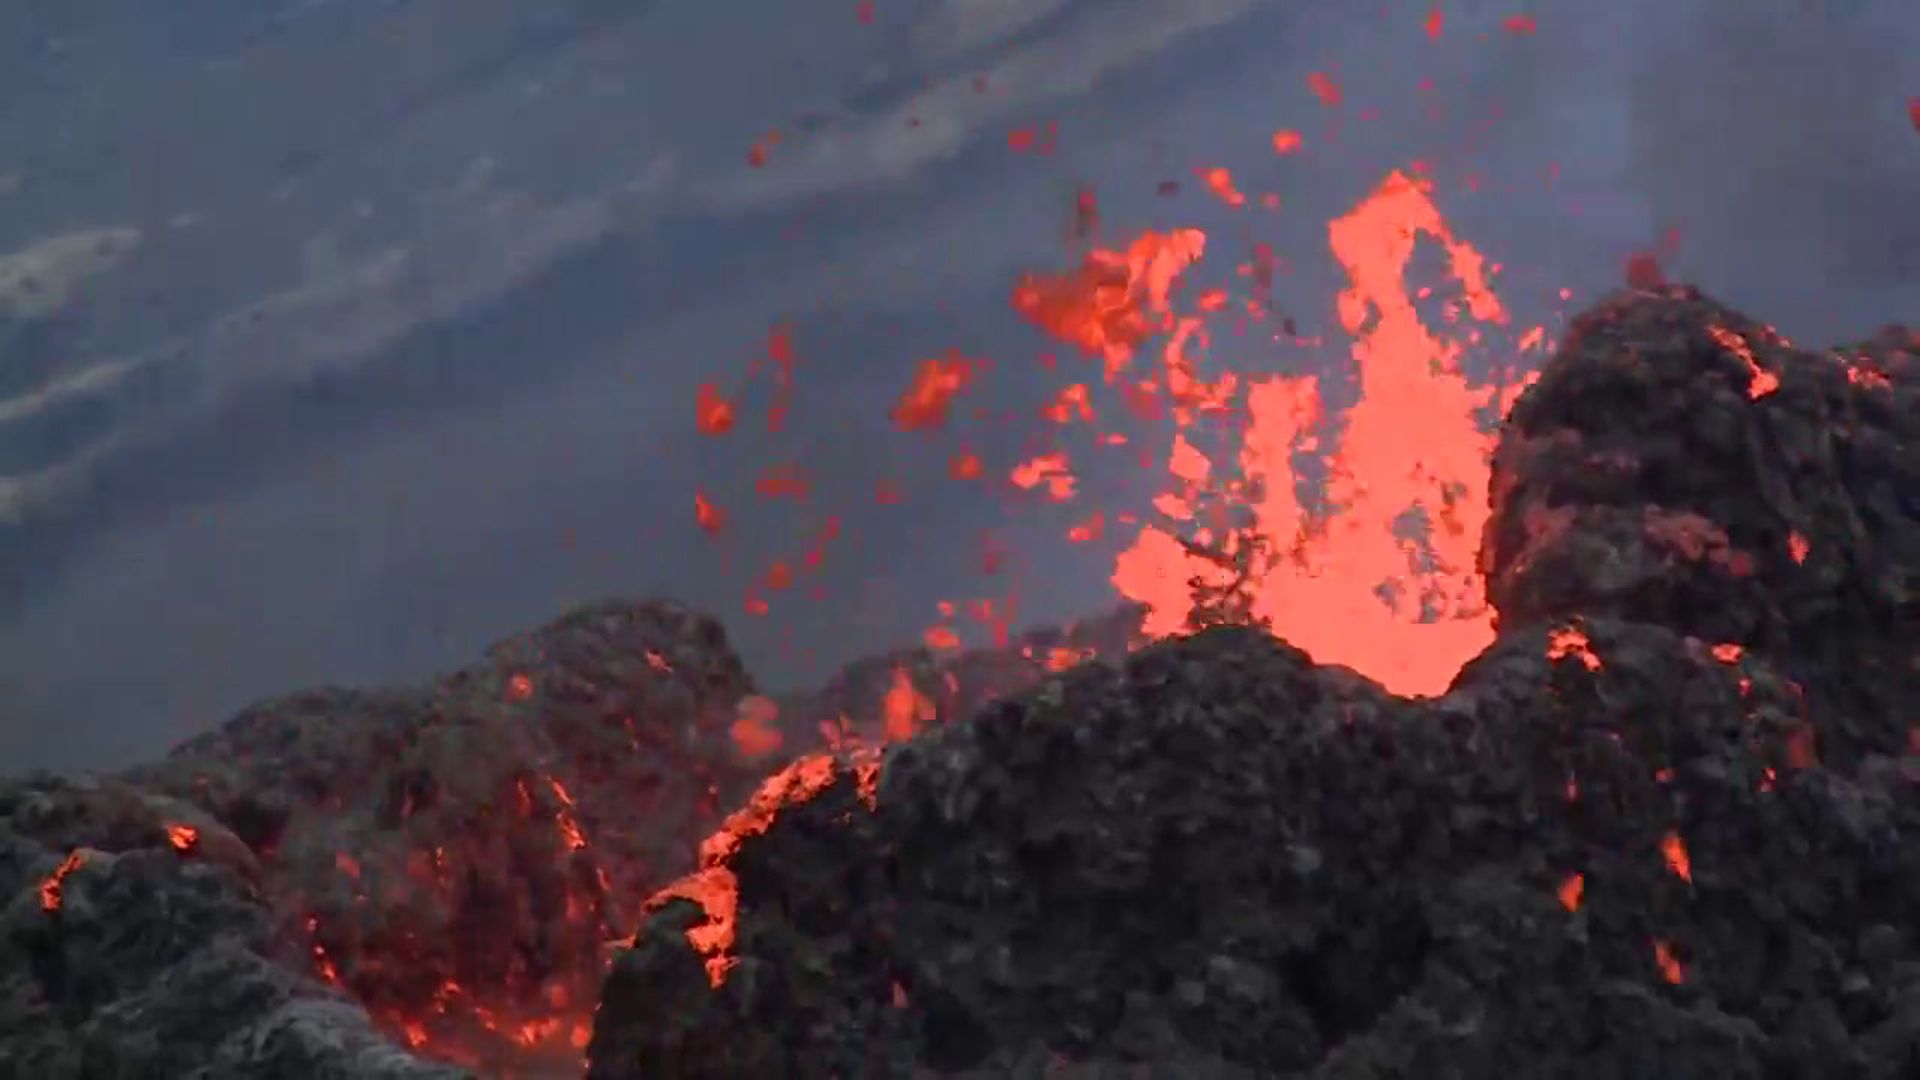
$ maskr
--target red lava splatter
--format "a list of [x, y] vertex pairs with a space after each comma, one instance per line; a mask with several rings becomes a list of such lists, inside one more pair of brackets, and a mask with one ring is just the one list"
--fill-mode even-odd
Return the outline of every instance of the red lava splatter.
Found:
[[1656, 967], [1664, 980], [1671, 984], [1678, 985], [1685, 982], [1684, 968], [1674, 954], [1670, 945], [1664, 940], [1654, 939], [1653, 948]]
[[1223, 167], [1195, 169], [1196, 173], [1213, 193], [1229, 206], [1238, 208], [1244, 205], [1246, 201], [1245, 196], [1235, 188], [1231, 171]]
[[1145, 232], [1122, 253], [1100, 249], [1088, 253], [1079, 269], [1064, 275], [1027, 274], [1021, 279], [1012, 296], [1013, 307], [1025, 318], [1053, 336], [1106, 359], [1110, 375], [1128, 364], [1136, 348], [1153, 335], [1170, 327], [1169, 294], [1176, 279], [1204, 252], [1205, 236], [1197, 230], [1178, 230], [1165, 233]]
[[1325, 72], [1317, 71], [1308, 74], [1307, 81], [1309, 90], [1324, 106], [1335, 107], [1342, 103], [1343, 97], [1341, 89], [1332, 76]]
[[946, 357], [921, 361], [911, 384], [898, 401], [891, 414], [896, 425], [903, 431], [926, 430], [940, 428], [946, 424], [952, 399], [973, 380], [977, 363], [952, 352]]
[[696, 419], [699, 432], [710, 435], [721, 435], [731, 430], [735, 422], [735, 410], [731, 401], [722, 396], [714, 383], [704, 382], [697, 388], [696, 407]]
[[748, 152], [748, 162], [751, 167], [756, 168], [764, 167], [768, 162], [773, 148], [781, 142], [782, 137], [779, 131], [772, 131], [753, 143]]
[[1067, 424], [1077, 419], [1089, 423], [1095, 418], [1090, 402], [1090, 396], [1086, 385], [1076, 383], [1063, 388], [1049, 405], [1042, 410], [1042, 415], [1056, 424]]
[[1690, 857], [1683, 839], [1677, 831], [1670, 831], [1662, 838], [1660, 846], [1662, 855], [1669, 869], [1684, 882], [1691, 884], [1692, 880]]
[[1444, 13], [1437, 7], [1429, 11], [1425, 21], [1425, 31], [1430, 39], [1437, 40], [1442, 36], [1444, 25]]
[[177, 851], [184, 853], [193, 849], [198, 842], [199, 832], [194, 826], [184, 824], [170, 823], [165, 827], [170, 845]]
[[507, 689], [507, 696], [509, 700], [518, 702], [527, 700], [532, 696], [534, 689], [531, 677], [521, 673], [517, 673], [508, 678]]
[[1666, 283], [1666, 279], [1656, 255], [1650, 252], [1637, 252], [1627, 259], [1625, 269], [1626, 281], [1630, 287], [1639, 290], [1651, 290], [1659, 288]]
[[1916, 96], [1909, 99], [1907, 103], [1907, 110], [1910, 122], [1916, 133], [1920, 133], [1920, 96]]
[[716, 534], [724, 528], [726, 517], [725, 511], [713, 502], [704, 492], [696, 491], [695, 500], [696, 522], [701, 529], [710, 534]]
[[1570, 912], [1576, 912], [1580, 908], [1584, 891], [1584, 874], [1572, 873], [1565, 877], [1555, 892], [1563, 907]]
[[776, 702], [763, 695], [749, 695], [741, 700], [736, 710], [736, 717], [730, 729], [730, 735], [737, 749], [748, 759], [761, 759], [777, 753], [783, 746], [783, 737], [777, 725], [779, 710]]
[[1533, 16], [1521, 14], [1508, 17], [1503, 24], [1504, 29], [1510, 34], [1517, 36], [1531, 36], [1537, 32], [1537, 21]]
[[914, 734], [932, 721], [937, 716], [933, 703], [916, 688], [905, 668], [895, 667], [892, 674], [892, 680], [883, 698], [882, 705], [883, 732], [889, 741], [902, 741], [912, 738]]
[[1796, 564], [1804, 564], [1810, 549], [1808, 541], [1804, 535], [1796, 531], [1789, 535], [1789, 555]]
[[1582, 630], [1572, 627], [1555, 629], [1549, 634], [1547, 655], [1550, 660], [1558, 660], [1570, 656], [1576, 658], [1589, 671], [1602, 670], [1603, 663], [1592, 650], [1590, 640]]
[[790, 566], [783, 560], [776, 560], [771, 564], [763, 581], [767, 588], [772, 591], [783, 591], [791, 587], [793, 582], [793, 575]]
[[1077, 482], [1065, 453], [1056, 452], [1037, 456], [1019, 464], [1011, 471], [1009, 478], [1014, 485], [1023, 490], [1042, 489], [1055, 501], [1066, 501], [1074, 497]]
[[1303, 137], [1297, 130], [1283, 129], [1273, 133], [1271, 141], [1274, 152], [1279, 155], [1289, 155], [1299, 152], [1303, 145]]

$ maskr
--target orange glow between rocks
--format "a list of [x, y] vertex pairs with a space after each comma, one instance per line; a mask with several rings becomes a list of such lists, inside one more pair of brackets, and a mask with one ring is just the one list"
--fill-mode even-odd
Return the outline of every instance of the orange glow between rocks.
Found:
[[1671, 831], [1661, 839], [1661, 853], [1669, 869], [1684, 882], [1692, 884], [1691, 862], [1685, 843], [1677, 831]]
[[69, 853], [49, 876], [42, 880], [38, 888], [39, 903], [44, 912], [51, 913], [58, 911], [63, 904], [65, 880], [85, 862], [85, 854], [78, 849]]
[[892, 680], [883, 698], [882, 707], [883, 729], [888, 741], [905, 741], [932, 721], [937, 714], [933, 703], [916, 688], [909, 674], [903, 668], [895, 667], [892, 674]]
[[1580, 908], [1584, 891], [1584, 874], [1574, 873], [1566, 877], [1556, 891], [1557, 897], [1564, 908], [1570, 912], [1576, 912]]
[[715, 987], [722, 985], [736, 961], [730, 954], [735, 938], [738, 898], [737, 881], [726, 863], [745, 838], [765, 832], [774, 822], [780, 809], [812, 800], [851, 770], [863, 801], [872, 806], [879, 762], [869, 754], [858, 754], [852, 762], [843, 762], [826, 753], [801, 757], [762, 783], [746, 806], [730, 815], [719, 831], [702, 843], [700, 853], [701, 869], [658, 892], [646, 902], [645, 909], [651, 913], [673, 899], [687, 899], [701, 906], [708, 921], [687, 931], [688, 943], [704, 957], [709, 979]]
[[1668, 983], [1678, 985], [1685, 981], [1684, 968], [1673, 952], [1669, 943], [1656, 939], [1653, 943], [1653, 947], [1656, 966], [1664, 980]]
[[893, 417], [899, 429], [908, 431], [936, 429], [945, 425], [952, 399], [968, 385], [975, 373], [975, 362], [954, 354], [944, 358], [925, 360], [919, 365], [912, 383], [895, 406]]
[[1585, 633], [1577, 628], [1568, 627], [1554, 630], [1549, 634], [1547, 655], [1550, 660], [1558, 660], [1568, 657], [1575, 657], [1588, 671], [1599, 671], [1603, 666], [1602, 662], [1592, 650], [1590, 641]]

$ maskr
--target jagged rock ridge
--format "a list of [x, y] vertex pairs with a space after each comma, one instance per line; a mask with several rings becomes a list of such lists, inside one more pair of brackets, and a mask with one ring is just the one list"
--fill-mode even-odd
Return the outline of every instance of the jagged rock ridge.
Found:
[[1483, 559], [1501, 635], [1437, 700], [1409, 703], [1256, 632], [1226, 627], [1150, 648], [1120, 666], [1089, 665], [889, 752], [881, 765], [816, 766], [811, 782], [710, 862], [736, 884], [723, 912], [673, 888], [610, 976], [591, 1048], [592, 1076], [1106, 1075], [1385, 1076], [1908, 1076], [1920, 1068], [1920, 753], [1907, 703], [1920, 699], [1920, 350], [1904, 331], [1832, 353], [1808, 353], [1688, 288], [1673, 286], [1618, 294], [1584, 316], [1511, 417], [1497, 454]]
[[[483, 661], [421, 688], [374, 691], [319, 688], [258, 704], [157, 762], [116, 777], [34, 777], [0, 784], [0, 898], [7, 898], [0, 942], [0, 1075], [341, 1075], [458, 1075], [435, 1059], [499, 1075], [578, 1075], [610, 948], [633, 933], [650, 894], [695, 867], [697, 847], [766, 772], [829, 732], [837, 743], [883, 740], [890, 724], [947, 724], [990, 697], [1033, 684], [1047, 671], [1105, 650], [1125, 652], [1139, 621], [1133, 610], [955, 655], [914, 649], [854, 664], [815, 693], [761, 697], [716, 622], [668, 602], [596, 604], [491, 649]], [[772, 712], [773, 742], [741, 737], [742, 715]]]
[[[1587, 315], [1512, 417], [1498, 456], [1484, 560], [1503, 635], [1437, 702], [1409, 703], [1253, 632], [1226, 628], [1124, 657], [1138, 628], [1136, 611], [954, 657], [913, 650], [854, 665], [815, 694], [762, 698], [713, 622], [671, 604], [599, 605], [494, 649], [483, 662], [417, 691], [311, 691], [257, 706], [162, 761], [115, 778], [25, 778], [0, 788], [0, 1075], [429, 1076], [461, 1073], [577, 1074], [607, 953], [647, 920], [614, 965], [591, 1037], [596, 1075], [1101, 1074], [1111, 1066], [1203, 1075], [1906, 1075], [1920, 1034], [1912, 720], [1920, 540], [1916, 337], [1903, 330], [1816, 355], [1678, 286], [1621, 295]], [[715, 894], [660, 885], [695, 868], [701, 843], [763, 775], [830, 728], [833, 742], [880, 743], [904, 726], [935, 729], [877, 759], [801, 758], [706, 847]], [[745, 712], [778, 732], [742, 743]]]

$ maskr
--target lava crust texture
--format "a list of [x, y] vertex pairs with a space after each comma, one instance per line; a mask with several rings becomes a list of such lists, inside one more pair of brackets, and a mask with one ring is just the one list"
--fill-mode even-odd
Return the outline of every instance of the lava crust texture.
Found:
[[1481, 564], [1500, 634], [1440, 698], [1405, 700], [1253, 628], [1224, 626], [1134, 651], [1138, 610], [940, 661], [922, 649], [855, 664], [815, 694], [761, 697], [715, 622], [667, 602], [592, 606], [493, 649], [482, 662], [415, 691], [312, 691], [260, 704], [156, 763], [120, 775], [0, 780], [0, 1077], [385, 1077], [579, 1074], [618, 1077], [1106, 1076], [1523, 1077], [1902, 1077], [1920, 1075], [1920, 559], [1920, 337], [1894, 327], [1861, 344], [1812, 353], [1687, 288], [1666, 285], [1619, 294], [1585, 315], [1509, 417], [1495, 457]]
[[1807, 352], [1690, 289], [1668, 286], [1619, 294], [1585, 315], [1510, 417], [1497, 454], [1482, 561], [1500, 637], [1435, 700], [1403, 700], [1253, 629], [1222, 627], [1145, 649], [1118, 666], [1087, 664], [867, 761], [823, 762], [775, 781], [780, 809], [709, 851], [707, 872], [733, 882], [732, 904], [703, 903], [699, 888], [667, 889], [606, 985], [590, 1051], [592, 1076], [1178, 1075], [1356, 1077], [1887, 1077], [1920, 1075], [1920, 804], [1912, 703], [1920, 699], [1920, 349], [1905, 331], [1827, 353]]

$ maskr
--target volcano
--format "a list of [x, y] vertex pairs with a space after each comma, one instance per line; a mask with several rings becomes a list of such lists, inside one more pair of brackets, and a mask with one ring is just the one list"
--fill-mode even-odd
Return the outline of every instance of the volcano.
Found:
[[1477, 554], [1492, 641], [1431, 697], [1399, 696], [1352, 668], [1316, 663], [1241, 607], [1195, 604], [1197, 632], [1154, 636], [1143, 608], [965, 653], [917, 649], [858, 663], [813, 694], [761, 695], [714, 621], [667, 602], [592, 606], [493, 649], [480, 663], [413, 691], [315, 690], [260, 704], [155, 763], [112, 776], [31, 775], [0, 784], [0, 1073], [28, 1076], [718, 1076], [1062, 1075], [1305, 1076], [1911, 1076], [1920, 1064], [1920, 529], [1920, 335], [1894, 326], [1860, 343], [1811, 352], [1683, 285], [1620, 292], [1578, 318], [1500, 430]]
[[1920, 680], [1920, 446], [1914, 415], [1919, 338], [1896, 329], [1859, 345], [1815, 353], [1683, 286], [1619, 293], [1584, 315], [1510, 415], [1497, 448], [1480, 560], [1498, 636], [1435, 697], [1410, 700], [1249, 627], [1221, 626], [1151, 646], [1119, 664], [1083, 665], [883, 755], [808, 758], [778, 776], [704, 848], [702, 873], [666, 890], [608, 980], [591, 1049], [592, 1076], [1114, 1075], [1249, 1076], [1902, 1076], [1920, 1069], [1919, 742], [1911, 709]]

